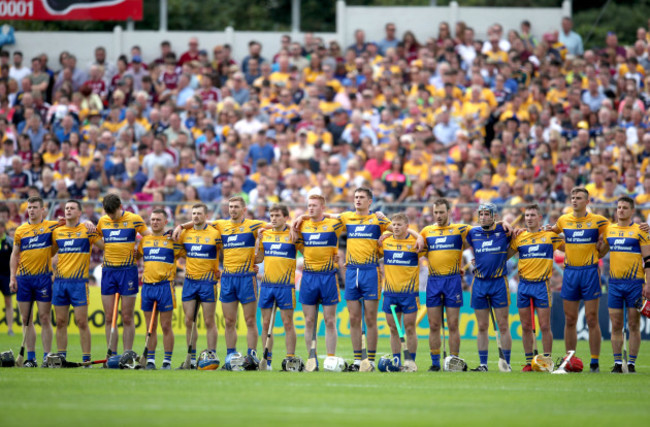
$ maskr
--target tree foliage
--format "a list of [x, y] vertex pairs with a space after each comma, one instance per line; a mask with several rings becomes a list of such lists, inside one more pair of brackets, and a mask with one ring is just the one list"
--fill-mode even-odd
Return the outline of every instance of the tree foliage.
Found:
[[[636, 30], [639, 26], [647, 28], [648, 20], [650, 16], [650, 5], [646, 4], [638, 4], [634, 5], [624, 4], [618, 4], [612, 1], [607, 7], [598, 25], [593, 26], [597, 18], [601, 11], [601, 8], [595, 8], [584, 10], [573, 15], [575, 31], [582, 35], [583, 39], [586, 43], [586, 48], [604, 47], [605, 38], [608, 31], [614, 31], [617, 35], [620, 44], [628, 45], [633, 43], [636, 39]], [[593, 33], [588, 41], [586, 38], [593, 27]]]

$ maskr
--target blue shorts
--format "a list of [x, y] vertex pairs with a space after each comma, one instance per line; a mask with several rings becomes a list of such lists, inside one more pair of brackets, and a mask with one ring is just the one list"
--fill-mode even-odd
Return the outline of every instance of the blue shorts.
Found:
[[88, 305], [89, 297], [88, 284], [87, 280], [54, 279], [53, 289], [52, 304], [56, 306], [66, 306], [71, 305], [75, 307]]
[[224, 274], [221, 277], [221, 293], [219, 298], [222, 303], [227, 303], [239, 301], [242, 305], [257, 301], [257, 280], [254, 273], [246, 274]]
[[396, 305], [395, 311], [407, 314], [419, 311], [419, 298], [418, 294], [406, 294], [384, 293], [384, 297], [383, 302], [382, 309], [388, 316], [392, 313], [390, 305]]
[[471, 307], [476, 310], [479, 309], [486, 309], [490, 308], [490, 304], [494, 308], [501, 308], [508, 307], [510, 302], [510, 294], [507, 280], [505, 277], [493, 278], [487, 278], [487, 279], [475, 277], [472, 283], [471, 292]]
[[217, 281], [206, 281], [196, 280], [185, 278], [182, 293], [182, 302], [194, 300], [198, 297], [201, 302], [208, 303], [216, 302], [217, 288]]
[[351, 265], [346, 268], [345, 300], [359, 300], [363, 298], [365, 300], [379, 300], [381, 297], [381, 287], [379, 267], [373, 266], [355, 266]]
[[153, 304], [155, 300], [157, 303], [156, 310], [159, 312], [165, 312], [173, 310], [176, 306], [176, 301], [173, 282], [168, 281], [155, 283], [152, 284], [143, 283], [141, 295], [141, 309], [146, 312], [149, 312], [153, 310]]
[[517, 308], [526, 308], [530, 306], [530, 298], [533, 298], [533, 303], [536, 308], [551, 308], [551, 298], [550, 281], [527, 281], [523, 279], [520, 279], [517, 296]]
[[634, 307], [637, 301], [642, 298], [642, 290], [645, 282], [642, 280], [634, 280], [634, 281], [610, 279], [608, 294], [608, 308], [617, 309], [622, 309], [625, 307]]
[[52, 298], [52, 277], [50, 273], [36, 276], [17, 276], [17, 301], [22, 302], [31, 302], [35, 301], [44, 302], [51, 302]]
[[267, 286], [263, 283], [262, 283], [259, 296], [259, 305], [260, 309], [269, 309], [273, 308], [274, 301], [279, 309], [283, 310], [291, 310], [295, 309], [295, 288], [292, 286]]
[[113, 268], [115, 267], [102, 267], [101, 290], [101, 295], [114, 295], [116, 292], [123, 296], [132, 296], [138, 294], [138, 271], [137, 266]]
[[0, 292], [5, 296], [10, 296], [14, 294], [16, 292], [12, 292], [10, 288], [10, 277], [8, 276], [0, 275]]
[[320, 303], [324, 306], [335, 305], [340, 302], [340, 295], [338, 285], [337, 271], [321, 272], [311, 272], [303, 271], [301, 282], [299, 298], [300, 303], [306, 305], [316, 305]]
[[592, 300], [601, 297], [601, 287], [600, 276], [597, 263], [593, 265], [584, 267], [578, 267], [566, 266], [564, 272], [561, 293], [562, 298], [569, 301]]
[[426, 307], [438, 307], [442, 305], [442, 295], [444, 295], [444, 302], [446, 307], [462, 307], [463, 303], [462, 280], [460, 275], [456, 274], [455, 275], [439, 276], [428, 276], [426, 291]]

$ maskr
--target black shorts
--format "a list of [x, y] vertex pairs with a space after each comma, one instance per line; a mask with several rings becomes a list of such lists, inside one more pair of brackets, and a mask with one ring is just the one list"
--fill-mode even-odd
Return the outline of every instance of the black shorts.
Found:
[[10, 287], [10, 277], [8, 276], [0, 275], [0, 292], [5, 296], [15, 295], [15, 292], [11, 292]]

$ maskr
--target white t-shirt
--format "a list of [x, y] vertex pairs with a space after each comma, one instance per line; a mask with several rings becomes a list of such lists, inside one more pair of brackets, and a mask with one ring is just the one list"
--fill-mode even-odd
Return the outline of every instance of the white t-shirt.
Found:
[[31, 69], [26, 67], [16, 68], [12, 66], [11, 65], [9, 73], [9, 77], [16, 80], [18, 84], [19, 91], [22, 91], [22, 79], [28, 76], [32, 73]]

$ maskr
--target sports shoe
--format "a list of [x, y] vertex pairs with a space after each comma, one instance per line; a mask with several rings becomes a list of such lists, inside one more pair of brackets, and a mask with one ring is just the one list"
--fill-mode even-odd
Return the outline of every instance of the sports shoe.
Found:
[[429, 367], [428, 372], [439, 372], [441, 369], [442, 368], [438, 365], [433, 365]]
[[33, 360], [29, 360], [25, 361], [23, 366], [29, 368], [37, 368], [38, 366], [37, 362]]
[[266, 371], [272, 371], [272, 367], [271, 365], [267, 363], [266, 367]]
[[355, 360], [355, 363], [349, 365], [347, 371], [348, 372], [358, 372], [360, 367], [360, 366]]
[[167, 362], [163, 362], [161, 369], [164, 370], [171, 370], [171, 363]]
[[622, 364], [616, 363], [615, 363], [611, 371], [611, 373], [623, 373], [622, 368]]
[[480, 365], [476, 368], [470, 370], [473, 372], [488, 372], [488, 367], [485, 365]]
[[590, 373], [599, 373], [599, 364], [597, 363], [591, 363], [590, 366]]
[[532, 372], [532, 368], [531, 364], [527, 364], [523, 367], [522, 372]]
[[633, 364], [629, 364], [629, 362], [627, 366], [628, 368], [628, 373], [636, 373], [635, 365]]
[[9, 330], [8, 332], [8, 336], [13, 337], [15, 334], [13, 330]]
[[156, 367], [155, 362], [149, 361], [146, 363], [145, 370], [156, 370]]

